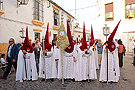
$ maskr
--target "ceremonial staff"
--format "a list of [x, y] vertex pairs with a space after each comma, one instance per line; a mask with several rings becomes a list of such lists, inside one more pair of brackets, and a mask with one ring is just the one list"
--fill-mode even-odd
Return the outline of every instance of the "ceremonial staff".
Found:
[[[44, 60], [44, 64], [46, 63], [45, 60], [46, 62], [45, 57], [48, 50], [50, 51], [52, 46], [53, 45], [49, 44], [49, 24], [48, 22], [47, 27], [45, 38], [44, 40], [43, 38], [43, 54]], [[46, 80], [46, 64], [45, 66], [45, 82]], [[44, 53], [44, 51], [45, 51], [45, 52]]]
[[[110, 28], [106, 26], [108, 25], [106, 23], [104, 28], [103, 26], [103, 35], [106, 36], [106, 40], [107, 42], [107, 37], [110, 33]], [[107, 60], [107, 86], [108, 84], [108, 47], [106, 47]]]
[[[46, 67], [45, 66], [47, 65], [44, 65], [45, 68], [44, 75], [45, 73], [45, 83], [46, 81]], [[43, 38], [43, 52], [45, 50], [44, 40], [45, 41]], [[44, 60], [44, 64], [45, 64], [45, 54], [43, 53]]]

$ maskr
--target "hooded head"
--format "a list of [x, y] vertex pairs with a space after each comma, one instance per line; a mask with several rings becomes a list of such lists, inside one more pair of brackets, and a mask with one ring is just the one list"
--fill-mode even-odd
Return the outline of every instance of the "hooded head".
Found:
[[[46, 33], [44, 41], [44, 45], [42, 45], [43, 49], [48, 49], [48, 51], [51, 51], [52, 46], [49, 42], [49, 24], [48, 22]], [[44, 47], [43, 48], [43, 46], [44, 46]]]
[[95, 44], [94, 38], [93, 29], [91, 24], [91, 35], [90, 46], [93, 46], [94, 42]]
[[26, 27], [26, 35], [22, 48], [21, 46], [21, 50], [24, 50], [28, 52], [28, 53], [32, 53], [34, 50], [34, 49], [30, 42], [29, 43], [28, 31], [28, 27]]
[[111, 52], [115, 50], [115, 44], [113, 43], [113, 39], [119, 25], [121, 21], [121, 19], [116, 26], [111, 34], [108, 39], [108, 42], [105, 43], [108, 43], [108, 48], [110, 52], [111, 50]]
[[87, 48], [87, 44], [86, 40], [85, 27], [85, 23], [83, 23], [83, 38], [81, 39], [82, 45], [81, 47], [80, 45], [80, 48], [83, 52], [85, 48], [86, 50]]
[[68, 22], [67, 20], [67, 34], [70, 45], [69, 44], [68, 49], [67, 47], [65, 51], [69, 53], [71, 53], [74, 49], [74, 45], [71, 34], [70, 29]]

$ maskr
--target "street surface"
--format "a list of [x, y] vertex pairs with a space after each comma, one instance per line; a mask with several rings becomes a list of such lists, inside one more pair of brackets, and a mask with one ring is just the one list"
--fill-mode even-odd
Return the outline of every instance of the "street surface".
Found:
[[[25, 81], [21, 83], [20, 82], [16, 82], [15, 79], [15, 72], [13, 72], [8, 76], [7, 80], [0, 80], [0, 90], [82, 90], [80, 89], [85, 90], [135, 90], [135, 67], [132, 65], [133, 59], [131, 54], [126, 54], [126, 56], [124, 56], [124, 63], [122, 68], [120, 68], [120, 79], [118, 83], [110, 83], [109, 82], [108, 87], [106, 83], [103, 83], [99, 82], [99, 71], [101, 70], [97, 70], [98, 79], [94, 81], [88, 82], [90, 83], [86, 82], [74, 82], [71, 80], [66, 80], [64, 85], [62, 85], [60, 80], [57, 79], [54, 81], [49, 80], [45, 82], [46, 81], [41, 81], [41, 79], [38, 79], [38, 81], [33, 81], [35, 82], [29, 81]], [[0, 75], [3, 75], [3, 71], [1, 69], [0, 71]]]

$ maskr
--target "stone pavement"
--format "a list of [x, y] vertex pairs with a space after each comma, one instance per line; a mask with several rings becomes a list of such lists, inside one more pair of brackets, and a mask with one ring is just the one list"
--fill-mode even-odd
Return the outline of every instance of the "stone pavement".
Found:
[[[94, 81], [89, 82], [91, 83], [85, 82], [74, 82], [71, 80], [67, 80], [63, 86], [61, 83], [62, 82], [57, 79], [56, 80], [52, 82], [51, 80], [46, 81], [48, 82], [41, 81], [41, 79], [38, 79], [38, 81], [33, 81], [35, 82], [29, 81], [25, 81], [21, 83], [20, 82], [16, 82], [15, 79], [15, 72], [14, 72], [9, 75], [7, 80], [0, 80], [0, 90], [66, 90], [64, 89], [69, 90], [82, 90], [80, 89], [85, 90], [135, 90], [135, 67], [132, 65], [133, 59], [131, 54], [126, 54], [126, 56], [124, 56], [124, 65], [121, 69], [120, 67], [120, 79], [118, 83], [110, 83], [109, 82], [108, 87], [106, 83], [103, 83], [99, 82], [99, 71], [101, 70], [97, 70], [98, 79]], [[1, 69], [0, 71], [0, 75], [4, 74], [3, 73]]]

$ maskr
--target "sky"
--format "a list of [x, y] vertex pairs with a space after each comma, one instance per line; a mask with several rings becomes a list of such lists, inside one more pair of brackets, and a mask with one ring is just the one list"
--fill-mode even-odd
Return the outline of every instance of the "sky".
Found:
[[[92, 24], [94, 19], [98, 16], [98, 12], [99, 8], [97, 4], [97, 0], [76, 0], [76, 9], [78, 9], [80, 10], [76, 10], [76, 20], [77, 18], [76, 22], [78, 23], [79, 21], [79, 27], [82, 27], [83, 25], [83, 20], [85, 23], [85, 28], [89, 30], [91, 29], [91, 24]], [[75, 0], [53, 0], [53, 1], [63, 8], [65, 10], [71, 14], [71, 15], [75, 17]], [[89, 8], [85, 8], [86, 7], [90, 7]], [[85, 9], [80, 9], [81, 8], [83, 8]]]

